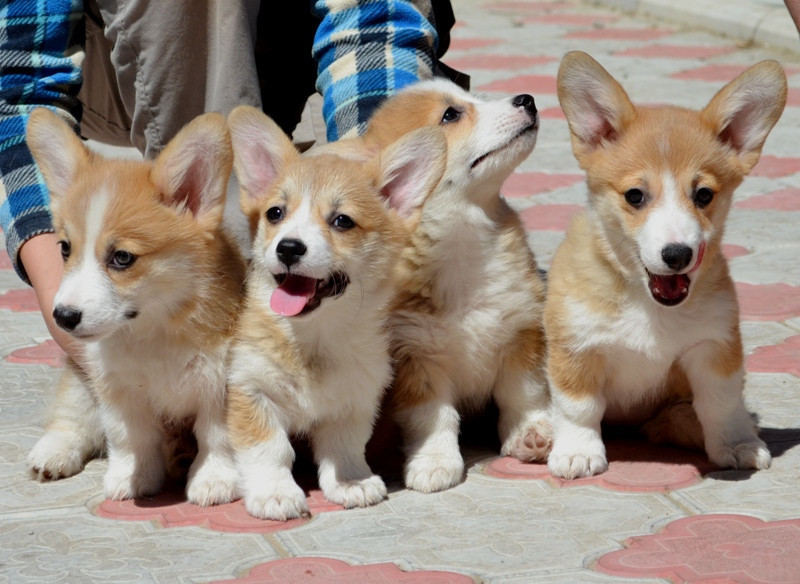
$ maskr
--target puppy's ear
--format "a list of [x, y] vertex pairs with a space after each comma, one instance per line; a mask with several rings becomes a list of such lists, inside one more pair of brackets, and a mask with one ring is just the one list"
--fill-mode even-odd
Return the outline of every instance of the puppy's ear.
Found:
[[718, 92], [703, 111], [703, 117], [712, 128], [719, 140], [732, 148], [739, 160], [744, 174], [748, 173], [757, 163], [766, 138], [780, 117], [787, 99], [787, 83], [783, 68], [775, 61], [763, 61], [750, 67]]
[[567, 119], [572, 137], [573, 151], [579, 162], [605, 142], [612, 142], [616, 140], [635, 114], [635, 109], [627, 95], [620, 85], [600, 64], [587, 54], [579, 51], [568, 52], [563, 58], [558, 71], [557, 86], [559, 101]]
[[30, 115], [26, 130], [27, 144], [43, 176], [49, 190], [51, 199], [55, 203], [62, 196], [72, 183], [80, 168], [90, 160], [91, 155], [65, 119], [45, 108], [35, 108]]
[[286, 164], [297, 159], [300, 155], [289, 138], [277, 124], [260, 110], [250, 106], [239, 106], [230, 113], [227, 119], [233, 145], [234, 157], [234, 168], [240, 188], [240, 203], [243, 211], [248, 216], [255, 212], [260, 212], [257, 207], [259, 201], [268, 191]]
[[447, 144], [443, 132], [437, 127], [426, 127], [407, 134], [381, 152], [379, 156], [379, 187], [389, 206], [397, 211], [399, 215], [405, 219], [412, 217], [415, 211], [419, 209], [442, 177], [447, 163]]
[[232, 166], [232, 151], [229, 137], [223, 116], [217, 113], [208, 113], [198, 117], [184, 127], [167, 145], [163, 151], [157, 158], [151, 172], [151, 178], [156, 186], [161, 190], [165, 204], [187, 209], [196, 217], [212, 216], [221, 218], [227, 184]]

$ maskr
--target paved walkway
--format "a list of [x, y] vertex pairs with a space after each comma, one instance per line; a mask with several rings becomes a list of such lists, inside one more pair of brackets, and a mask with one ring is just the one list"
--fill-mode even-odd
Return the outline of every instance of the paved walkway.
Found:
[[23, 460], [38, 437], [59, 371], [60, 360], [35, 309], [35, 299], [11, 271], [7, 255], [0, 259], [0, 582], [397, 582], [610, 583], [639, 582], [800, 583], [800, 231], [800, 155], [798, 151], [800, 116], [800, 56], [786, 51], [739, 45], [739, 41], [652, 16], [637, 16], [579, 2], [455, 0], [459, 23], [446, 62], [471, 73], [475, 91], [493, 96], [526, 92], [534, 94], [543, 117], [538, 147], [506, 185], [505, 192], [530, 227], [530, 242], [543, 265], [548, 265], [569, 217], [585, 202], [583, 179], [570, 151], [566, 124], [556, 102], [554, 76], [563, 52], [585, 49], [621, 79], [635, 101], [702, 107], [720, 86], [748, 65], [766, 57], [782, 60], [790, 79], [789, 106], [767, 142], [762, 161], [739, 190], [727, 228], [726, 247], [741, 302], [748, 371], [747, 402], [760, 416], [764, 435], [775, 457], [771, 470], [756, 473], [719, 471], [698, 454], [610, 438], [610, 470], [599, 477], [570, 482], [551, 479], [543, 466], [521, 464], [496, 456], [493, 444], [474, 431], [465, 445], [469, 471], [464, 484], [441, 494], [425, 495], [403, 490], [395, 480], [389, 500], [367, 510], [340, 510], [311, 490], [312, 519], [285, 524], [252, 520], [238, 503], [205, 510], [190, 506], [173, 493], [142, 501], [111, 503], [100, 496], [105, 460], [93, 461], [80, 476], [44, 485], [28, 479]]

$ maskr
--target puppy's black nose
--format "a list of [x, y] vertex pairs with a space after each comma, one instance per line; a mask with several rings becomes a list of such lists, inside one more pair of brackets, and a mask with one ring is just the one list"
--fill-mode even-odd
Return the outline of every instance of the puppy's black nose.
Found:
[[71, 307], [61, 306], [57, 306], [53, 312], [54, 319], [61, 328], [67, 331], [72, 331], [80, 324], [82, 316], [82, 312]]
[[521, 107], [525, 109], [532, 115], [537, 113], [537, 110], [533, 96], [526, 94], [521, 94], [516, 96], [512, 100], [512, 104], [516, 107]]
[[669, 268], [678, 271], [683, 269], [688, 266], [691, 261], [693, 256], [693, 252], [691, 248], [685, 245], [679, 244], [670, 244], [662, 249], [661, 255], [664, 262]]
[[288, 267], [289, 267], [297, 263], [303, 256], [306, 253], [307, 249], [302, 241], [294, 239], [283, 239], [278, 244], [276, 248], [276, 254], [279, 260]]

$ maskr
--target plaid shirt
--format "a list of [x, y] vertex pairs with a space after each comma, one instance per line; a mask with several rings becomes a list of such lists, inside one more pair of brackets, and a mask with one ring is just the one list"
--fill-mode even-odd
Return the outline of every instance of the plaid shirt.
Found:
[[[83, 8], [83, 0], [5, 0], [0, 7], [0, 220], [9, 254], [19, 275], [28, 282], [18, 258], [19, 247], [34, 235], [53, 231], [47, 189], [25, 143], [25, 129], [30, 111], [37, 106], [50, 106], [75, 123], [81, 118], [81, 107], [76, 97], [81, 83]], [[361, 132], [374, 108], [390, 93], [418, 79], [432, 75], [437, 39], [429, 0], [312, 0], [314, 9], [321, 21], [315, 36], [313, 54], [318, 63], [317, 88], [324, 97], [323, 110], [329, 141]]]

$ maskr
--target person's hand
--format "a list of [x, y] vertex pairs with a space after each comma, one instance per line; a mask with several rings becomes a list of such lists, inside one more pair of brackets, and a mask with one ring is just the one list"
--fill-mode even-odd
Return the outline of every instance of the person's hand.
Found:
[[32, 237], [20, 247], [20, 259], [36, 294], [39, 305], [47, 327], [51, 335], [58, 345], [74, 360], [81, 366], [84, 362], [84, 354], [83, 345], [58, 326], [53, 319], [54, 298], [60, 284], [63, 272], [63, 261], [57, 238], [52, 232]]

